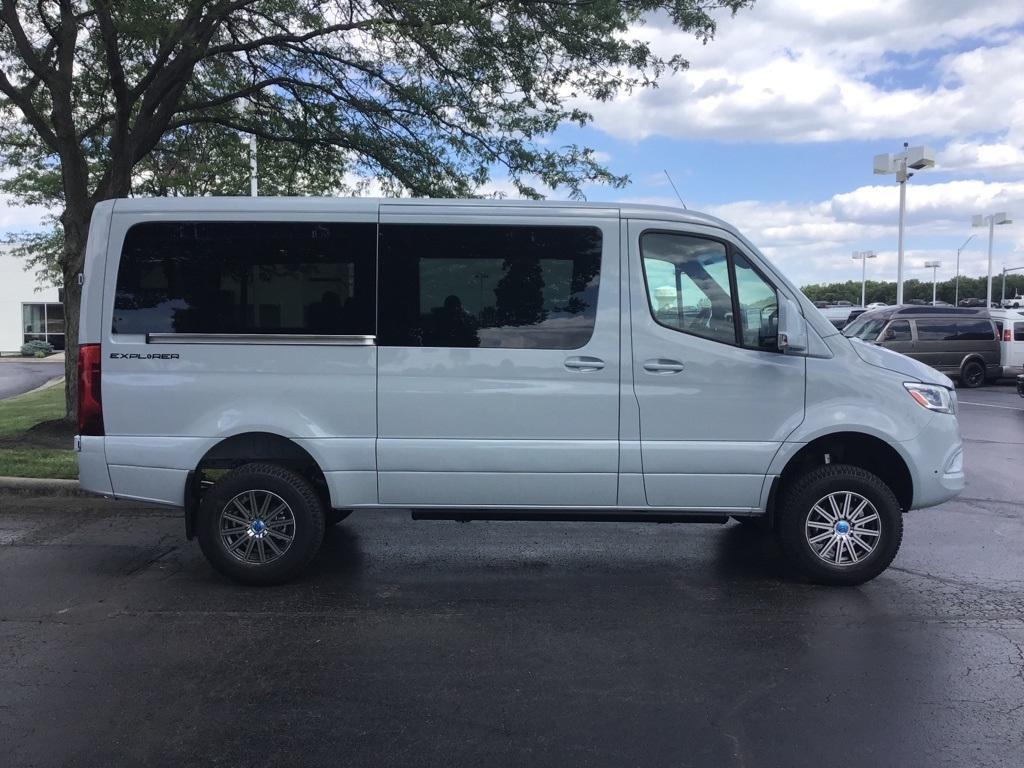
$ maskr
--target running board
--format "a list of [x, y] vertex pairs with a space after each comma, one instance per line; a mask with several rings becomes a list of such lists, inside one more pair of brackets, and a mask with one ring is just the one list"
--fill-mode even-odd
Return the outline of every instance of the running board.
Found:
[[477, 510], [455, 509], [412, 509], [411, 514], [413, 520], [445, 520], [462, 522], [477, 521], [547, 521], [570, 522], [633, 522], [656, 523], [700, 523], [725, 524], [730, 516], [716, 513], [676, 511], [672, 512], [636, 511], [576, 511], [541, 509], [483, 509]]

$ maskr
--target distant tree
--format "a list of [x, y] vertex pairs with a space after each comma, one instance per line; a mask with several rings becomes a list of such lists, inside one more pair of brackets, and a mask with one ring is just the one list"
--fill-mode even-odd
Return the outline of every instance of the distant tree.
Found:
[[98, 201], [132, 194], [238, 193], [244, 172], [235, 138], [239, 133], [259, 136], [265, 157], [277, 157], [281, 170], [263, 188], [290, 193], [340, 190], [342, 178], [374, 177], [387, 189], [415, 195], [471, 195], [497, 171], [521, 194], [538, 197], [538, 183], [578, 195], [584, 182], [623, 184], [626, 180], [604, 168], [588, 147], [551, 145], [541, 141], [563, 123], [584, 124], [591, 118], [575, 97], [607, 100], [623, 90], [654, 85], [661, 74], [686, 67], [682, 57], [660, 58], [629, 29], [654, 12], [706, 42], [716, 31], [713, 9], [739, 10], [753, 0], [160, 0], [41, 0], [34, 2], [0, 1], [0, 169], [8, 172], [0, 188], [21, 202], [51, 206], [59, 223], [56, 268], [64, 288], [68, 354], [67, 403], [70, 416], [76, 401], [75, 359], [80, 293], [78, 282], [92, 209]]
[[[847, 281], [842, 283], [812, 284], [802, 286], [803, 293], [813, 301], [848, 301], [859, 305], [861, 286], [860, 281]], [[888, 304], [894, 304], [896, 299], [896, 282], [867, 281], [865, 295], [867, 303], [882, 301]], [[959, 282], [959, 298], [986, 298], [986, 277], [970, 277], [961, 275]], [[904, 301], [915, 299], [932, 301], [932, 282], [915, 279], [904, 281]], [[956, 296], [956, 284], [954, 278], [937, 283], [936, 299], [954, 304]], [[1024, 275], [1007, 274], [1005, 295], [1010, 296], [1024, 291]], [[993, 276], [993, 300], [998, 301], [1002, 294], [1002, 276]]]

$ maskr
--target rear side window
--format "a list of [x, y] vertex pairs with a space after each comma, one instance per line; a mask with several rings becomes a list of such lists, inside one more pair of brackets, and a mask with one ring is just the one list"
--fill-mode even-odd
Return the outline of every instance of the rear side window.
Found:
[[394, 346], [543, 349], [578, 349], [592, 337], [596, 318], [602, 247], [602, 231], [591, 227], [539, 226], [382, 224], [380, 237], [379, 344]]
[[1013, 326], [1014, 331], [1014, 335], [1013, 337], [1014, 341], [1024, 341], [1024, 323], [1020, 322], [1015, 322]]
[[996, 339], [993, 329], [993, 324], [987, 320], [978, 319], [976, 320], [956, 320], [957, 333], [956, 339], [960, 341], [984, 341]]
[[375, 223], [266, 222], [154, 222], [135, 225], [126, 234], [118, 273], [112, 332], [123, 334], [159, 333], [369, 335], [375, 332], [374, 303], [376, 258]]
[[916, 319], [918, 341], [933, 341], [952, 340], [956, 339], [958, 333], [956, 323], [951, 320], [938, 319], [932, 320]]

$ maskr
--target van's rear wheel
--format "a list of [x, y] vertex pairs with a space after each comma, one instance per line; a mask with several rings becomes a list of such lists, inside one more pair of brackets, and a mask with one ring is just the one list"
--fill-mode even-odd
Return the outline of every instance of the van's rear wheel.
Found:
[[972, 360], [963, 365], [960, 378], [962, 386], [966, 388], [976, 388], [982, 386], [985, 382], [985, 368], [979, 361]]
[[209, 562], [221, 573], [244, 583], [264, 585], [284, 583], [306, 567], [319, 550], [324, 534], [324, 507], [313, 486], [301, 475], [278, 465], [254, 463], [231, 470], [203, 495], [197, 529], [200, 545]]
[[778, 513], [778, 532], [784, 552], [811, 581], [832, 585], [856, 585], [872, 579], [888, 567], [897, 553], [902, 539], [903, 527], [902, 512], [893, 492], [880, 478], [861, 468], [849, 465], [836, 464], [819, 467], [794, 480], [783, 490]]

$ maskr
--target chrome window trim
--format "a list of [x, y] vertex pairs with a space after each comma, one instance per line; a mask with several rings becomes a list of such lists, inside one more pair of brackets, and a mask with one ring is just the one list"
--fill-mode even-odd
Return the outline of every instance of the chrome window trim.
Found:
[[258, 345], [304, 345], [327, 346], [376, 346], [376, 335], [327, 335], [305, 334], [214, 334], [192, 333], [148, 333], [145, 342], [153, 344], [235, 344]]

